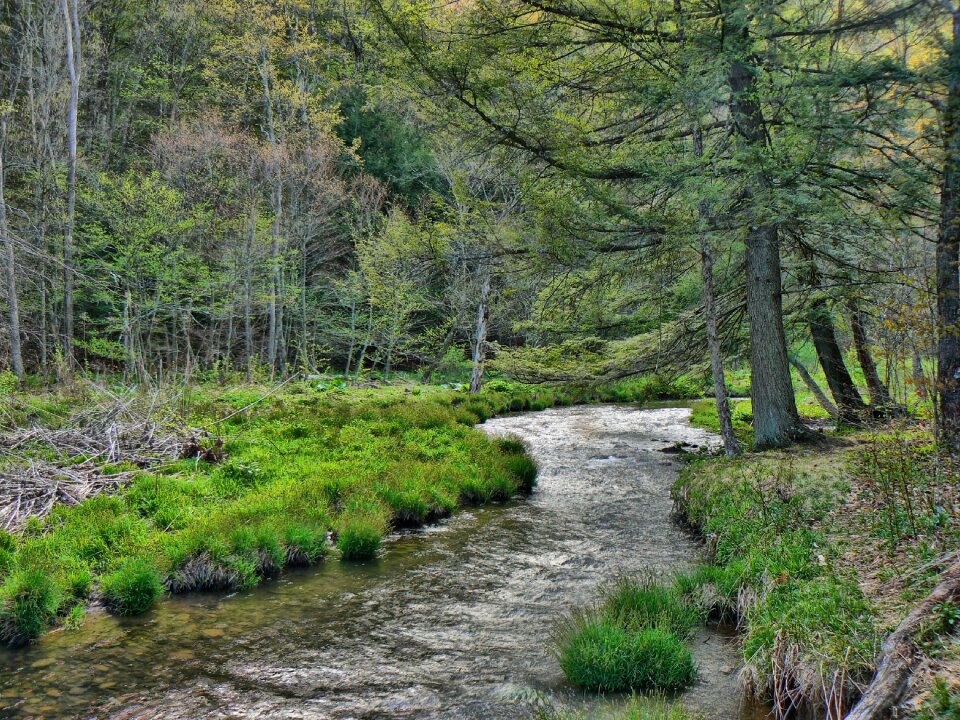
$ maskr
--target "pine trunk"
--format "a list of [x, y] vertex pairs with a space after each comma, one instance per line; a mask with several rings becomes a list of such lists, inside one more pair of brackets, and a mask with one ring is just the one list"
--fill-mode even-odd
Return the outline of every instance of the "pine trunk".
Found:
[[790, 360], [791, 364], [797, 371], [801, 379], [817, 400], [823, 409], [826, 410], [831, 417], [837, 417], [840, 413], [839, 409], [831, 402], [823, 390], [810, 374], [807, 369], [798, 359], [791, 357]]
[[948, 95], [943, 125], [945, 141], [945, 163], [941, 199], [941, 217], [936, 256], [938, 327], [938, 385], [940, 400], [941, 441], [952, 451], [960, 453], [960, 10], [953, 13], [953, 42], [949, 50], [947, 66], [949, 81]]
[[[750, 225], [746, 240], [746, 282], [747, 308], [750, 326], [752, 380], [751, 385], [755, 440], [757, 447], [779, 447], [789, 444], [802, 430], [793, 390], [782, 313], [782, 287], [779, 233], [776, 226], [761, 218], [752, 205], [758, 195], [763, 195], [767, 189], [767, 182], [758, 168], [748, 176], [746, 201], [751, 207], [748, 221]], [[736, 125], [736, 130], [745, 146], [758, 151], [766, 142], [766, 130], [761, 108], [755, 98], [756, 92], [753, 70], [738, 58], [732, 61], [728, 73], [728, 80], [732, 93], [731, 115]]]
[[844, 419], [853, 420], [861, 418], [866, 412], [866, 406], [846, 366], [843, 355], [836, 337], [835, 327], [826, 304], [822, 300], [815, 303], [810, 314], [809, 327], [819, 362], [824, 372], [829, 389], [837, 404], [840, 414]]
[[850, 323], [859, 362], [863, 371], [872, 405], [877, 408], [889, 408], [894, 405], [886, 386], [880, 377], [870, 347], [869, 339], [866, 332], [863, 316], [857, 307], [852, 302], [849, 306], [851, 314]]

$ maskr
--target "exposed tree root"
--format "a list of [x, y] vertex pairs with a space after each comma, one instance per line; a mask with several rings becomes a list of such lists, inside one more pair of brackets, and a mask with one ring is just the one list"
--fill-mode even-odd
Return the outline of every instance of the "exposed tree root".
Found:
[[913, 609], [883, 644], [881, 659], [877, 673], [857, 704], [846, 716], [845, 720], [878, 720], [900, 700], [908, 686], [911, 675], [918, 658], [918, 650], [916, 642], [924, 627], [939, 606], [948, 601], [960, 599], [960, 562], [953, 564], [942, 576], [940, 583], [931, 594]]

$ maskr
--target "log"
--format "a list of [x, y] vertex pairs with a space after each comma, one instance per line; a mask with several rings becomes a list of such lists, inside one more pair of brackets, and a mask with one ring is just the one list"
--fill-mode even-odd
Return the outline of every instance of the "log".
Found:
[[878, 720], [900, 700], [907, 688], [918, 654], [916, 644], [917, 634], [925, 623], [942, 603], [960, 598], [960, 561], [951, 566], [941, 577], [941, 581], [928, 597], [916, 606], [885, 641], [881, 650], [881, 659], [876, 675], [855, 707], [845, 716], [845, 720]]

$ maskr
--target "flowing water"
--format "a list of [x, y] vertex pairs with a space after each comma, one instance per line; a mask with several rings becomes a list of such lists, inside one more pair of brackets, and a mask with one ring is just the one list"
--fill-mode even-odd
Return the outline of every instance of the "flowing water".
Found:
[[[391, 537], [380, 560], [358, 566], [332, 561], [311, 569], [291, 572], [252, 591], [231, 595], [188, 595], [165, 600], [145, 617], [124, 619], [94, 612], [80, 629], [55, 632], [28, 649], [0, 652], [0, 716], [15, 718], [392, 718], [521, 718], [530, 714], [522, 699], [545, 698], [578, 704], [595, 702], [568, 689], [548, 646], [552, 626], [567, 609], [593, 600], [597, 585], [617, 573], [683, 568], [701, 556], [699, 544], [671, 522], [669, 490], [678, 470], [674, 458], [660, 451], [678, 442], [701, 446], [714, 442], [708, 434], [688, 426], [689, 409], [590, 406], [558, 409], [491, 420], [482, 427], [492, 434], [513, 433], [527, 441], [542, 468], [537, 489], [529, 499], [464, 512], [436, 527]], [[722, 720], [762, 717], [760, 708], [742, 707], [736, 679], [737, 653], [730, 638], [720, 631], [705, 631], [693, 641], [702, 679], [683, 699]]]

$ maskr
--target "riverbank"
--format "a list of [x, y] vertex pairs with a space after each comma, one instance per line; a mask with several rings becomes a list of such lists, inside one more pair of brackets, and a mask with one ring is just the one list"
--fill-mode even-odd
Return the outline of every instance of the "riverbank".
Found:
[[470, 395], [459, 388], [409, 384], [352, 389], [333, 377], [273, 386], [251, 385], [224, 387], [213, 384], [146, 392], [82, 380], [47, 393], [17, 393], [0, 398], [0, 448], [4, 449], [0, 544], [0, 642], [15, 646], [32, 641], [51, 627], [82, 623], [84, 608], [94, 602], [121, 616], [145, 613], [165, 592], [232, 591], [251, 587], [289, 567], [313, 564], [332, 554], [349, 562], [375, 557], [384, 535], [392, 528], [421, 526], [468, 506], [502, 501], [530, 491], [537, 472], [524, 447], [507, 439], [493, 441], [473, 426], [497, 414], [600, 401], [641, 401], [673, 393], [696, 393], [681, 383], [645, 378], [602, 388], [569, 392], [491, 381], [482, 394]]
[[[842, 719], [872, 679], [884, 639], [936, 585], [942, 572], [956, 560], [960, 539], [960, 501], [957, 465], [936, 454], [930, 434], [912, 424], [824, 435], [817, 445], [801, 445], [782, 451], [747, 454], [740, 458], [696, 459], [689, 463], [673, 490], [679, 515], [706, 540], [711, 564], [691, 576], [690, 591], [715, 614], [735, 619], [741, 627], [745, 691], [772, 704], [781, 718], [801, 707], [814, 708], [819, 718]], [[960, 649], [955, 632], [960, 612], [955, 604], [945, 604], [927, 621], [919, 643], [920, 658], [898, 717], [955, 718], [960, 704]]]
[[[14, 645], [29, 642], [54, 625], [79, 623], [87, 603], [102, 603], [112, 612], [125, 615], [145, 613], [162, 594], [203, 590], [232, 591], [250, 587], [290, 566], [314, 564], [333, 552], [345, 561], [373, 558], [389, 528], [416, 526], [446, 516], [464, 506], [504, 500], [531, 490], [537, 470], [520, 443], [490, 439], [472, 426], [515, 402], [525, 405], [541, 402], [535, 395], [516, 398], [500, 392], [477, 397], [440, 389], [323, 390], [301, 382], [272, 394], [262, 387], [195, 390], [182, 399], [181, 420], [191, 430], [177, 458], [143, 471], [125, 460], [109, 463], [94, 459], [91, 467], [106, 476], [124, 474], [117, 488], [79, 502], [54, 504], [48, 513], [29, 517], [20, 531], [0, 535], [0, 641]], [[53, 468], [91, 464], [88, 457], [58, 457], [40, 432], [35, 443], [19, 443], [16, 455], [7, 455], [6, 476], [32, 461], [53, 460]], [[47, 420], [46, 428], [78, 426], [76, 414], [92, 404], [89, 399], [59, 398], [60, 422]], [[23, 401], [36, 407], [36, 397]]]

